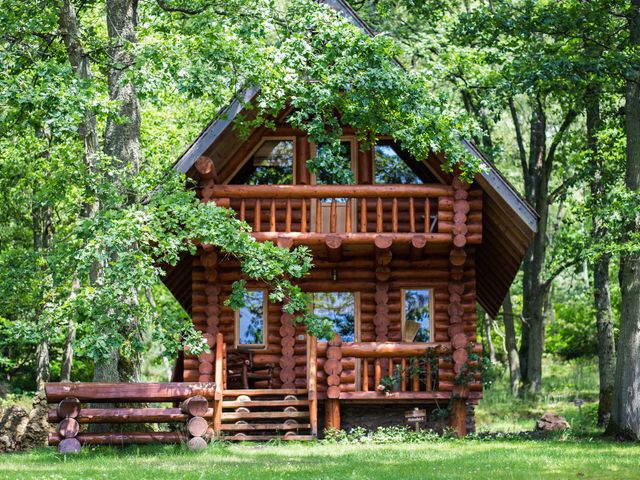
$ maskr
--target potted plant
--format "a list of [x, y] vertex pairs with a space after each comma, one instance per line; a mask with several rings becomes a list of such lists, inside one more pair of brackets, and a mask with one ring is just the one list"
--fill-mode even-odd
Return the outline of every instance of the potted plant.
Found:
[[402, 369], [400, 365], [396, 365], [392, 374], [381, 378], [380, 383], [377, 387], [378, 391], [383, 391], [387, 393], [394, 392], [398, 392], [401, 390], [402, 376]]

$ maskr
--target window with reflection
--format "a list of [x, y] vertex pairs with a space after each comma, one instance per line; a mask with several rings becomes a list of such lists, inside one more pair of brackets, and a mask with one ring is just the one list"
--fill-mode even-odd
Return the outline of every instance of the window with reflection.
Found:
[[[403, 160], [392, 145], [382, 143], [374, 146], [374, 158], [375, 168], [374, 166], [375, 183], [380, 184], [422, 184], [423, 182], [419, 175]], [[414, 161], [416, 163], [415, 168], [419, 167], [418, 162]]]
[[265, 290], [249, 290], [245, 292], [244, 299], [245, 305], [236, 312], [236, 344], [246, 346], [261, 346], [265, 345], [265, 333], [267, 306], [266, 303], [267, 298]]
[[404, 338], [405, 341], [426, 342], [431, 341], [431, 291], [427, 289], [403, 289]]
[[[341, 151], [339, 157], [336, 161], [330, 164], [335, 168], [319, 170], [316, 174], [316, 183], [320, 185], [331, 185], [345, 183], [354, 183], [355, 175], [353, 171], [352, 158], [352, 145], [351, 141], [341, 141]], [[340, 182], [338, 172], [351, 172], [351, 182]], [[316, 148], [316, 154], [319, 158], [326, 153], [328, 149], [325, 145], [319, 144]]]
[[236, 175], [230, 183], [235, 184], [260, 185], [293, 184], [294, 145], [292, 140], [274, 140], [265, 140], [257, 150]]
[[312, 294], [314, 315], [315, 314], [321, 318], [328, 319], [334, 326], [334, 331], [340, 335], [343, 341], [356, 341], [356, 294], [353, 292], [317, 292]]

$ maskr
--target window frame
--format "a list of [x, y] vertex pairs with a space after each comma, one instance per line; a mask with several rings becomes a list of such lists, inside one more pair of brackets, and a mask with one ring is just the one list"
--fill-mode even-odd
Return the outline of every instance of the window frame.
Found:
[[[435, 326], [434, 316], [435, 310], [435, 304], [434, 289], [429, 287], [419, 286], [406, 286], [401, 288], [401, 337], [402, 341], [410, 341], [405, 339], [406, 311], [406, 291], [415, 290], [429, 291], [429, 343], [434, 342]], [[412, 340], [411, 343], [419, 343]]]
[[234, 311], [234, 346], [236, 347], [255, 349], [257, 350], [262, 349], [266, 349], [268, 346], [268, 307], [269, 301], [268, 294], [268, 290], [263, 288], [246, 288], [247, 292], [252, 292], [259, 291], [263, 293], [263, 310], [262, 314], [263, 330], [263, 343], [257, 344], [248, 344], [240, 343], [240, 309]]
[[[387, 144], [387, 145], [378, 143], [381, 141], [383, 142], [388, 139], [383, 138], [379, 138], [377, 143], [372, 146], [371, 159], [371, 179], [373, 185], [392, 185], [388, 183], [378, 183], [376, 180], [376, 175], [377, 165], [375, 151], [375, 147], [380, 146], [388, 146], [394, 150], [394, 152], [406, 166], [407, 168], [411, 169], [397, 152], [396, 148], [392, 145]], [[422, 180], [419, 175], [412, 171], [415, 176], [420, 179], [421, 183], [417, 184], [413, 183], [405, 185], [423, 185], [427, 183]]]
[[[311, 310], [313, 314], [315, 311], [315, 295], [321, 293], [352, 293], [354, 296], [354, 342], [361, 342], [361, 300], [359, 291], [336, 289], [334, 290], [323, 290], [319, 291], [309, 292], [312, 296]], [[326, 339], [324, 342], [327, 343]]]
[[270, 135], [266, 136], [262, 136], [259, 142], [255, 145], [226, 179], [222, 183], [226, 185], [232, 180], [263, 145], [265, 143], [269, 141], [287, 141], [292, 143], [293, 147], [292, 162], [293, 162], [292, 169], [292, 181], [291, 185], [295, 185], [297, 177], [297, 140], [297, 136], [277, 135]]

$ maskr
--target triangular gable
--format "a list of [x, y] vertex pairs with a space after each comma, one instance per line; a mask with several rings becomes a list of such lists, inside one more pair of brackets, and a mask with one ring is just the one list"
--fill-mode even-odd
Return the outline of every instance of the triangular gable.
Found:
[[[515, 277], [533, 236], [537, 230], [538, 217], [535, 211], [518, 193], [472, 142], [463, 141], [470, 153], [480, 160], [482, 171], [476, 175], [475, 180], [485, 193], [483, 223], [483, 242], [477, 249], [476, 261], [478, 301], [491, 316], [495, 317]], [[228, 106], [222, 109], [197, 138], [178, 159], [173, 168], [186, 174], [194, 175], [194, 165], [199, 156], [205, 155], [220, 138], [231, 131], [234, 121], [246, 105], [250, 104], [257, 96], [259, 88], [251, 88], [246, 90]], [[341, 0], [323, 0], [323, 2], [342, 14], [369, 35], [374, 35], [372, 31], [350, 6]], [[447, 183], [451, 180], [449, 175], [437, 170], [444, 159], [432, 153], [425, 161], [442, 182]]]

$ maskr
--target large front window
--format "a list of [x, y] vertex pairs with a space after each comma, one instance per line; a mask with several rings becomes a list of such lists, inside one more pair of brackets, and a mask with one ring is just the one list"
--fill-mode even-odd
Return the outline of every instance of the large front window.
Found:
[[322, 318], [328, 319], [334, 326], [334, 331], [340, 335], [343, 341], [348, 342], [357, 341], [359, 336], [357, 321], [356, 296], [355, 292], [317, 292], [313, 294], [313, 308], [314, 314]]

